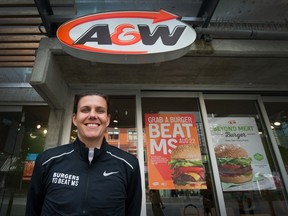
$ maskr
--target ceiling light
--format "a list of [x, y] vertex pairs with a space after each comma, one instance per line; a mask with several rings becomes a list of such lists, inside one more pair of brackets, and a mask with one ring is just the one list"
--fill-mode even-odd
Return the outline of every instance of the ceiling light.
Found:
[[277, 121], [275, 122], [274, 123], [275, 126], [280, 126], [281, 124], [281, 123]]
[[114, 123], [118, 123], [118, 120], [116, 119], [113, 120]]

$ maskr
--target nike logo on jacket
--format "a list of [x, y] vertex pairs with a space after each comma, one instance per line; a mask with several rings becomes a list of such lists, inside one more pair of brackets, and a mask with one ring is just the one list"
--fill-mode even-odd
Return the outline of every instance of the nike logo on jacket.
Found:
[[118, 173], [119, 171], [112, 172], [108, 172], [104, 171], [103, 176], [107, 177], [108, 176]]

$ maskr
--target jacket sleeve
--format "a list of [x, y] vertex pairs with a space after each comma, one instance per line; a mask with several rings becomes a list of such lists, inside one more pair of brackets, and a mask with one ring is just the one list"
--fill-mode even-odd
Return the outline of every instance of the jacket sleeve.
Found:
[[45, 195], [44, 193], [43, 174], [44, 173], [42, 165], [40, 160], [40, 156], [38, 156], [35, 162], [35, 164], [32, 176], [30, 183], [28, 192], [27, 196], [26, 211], [26, 216], [37, 216], [41, 215], [42, 208], [44, 200]]
[[140, 216], [142, 203], [142, 194], [141, 177], [139, 165], [138, 160], [137, 160], [135, 164], [133, 172], [130, 180], [130, 184], [128, 186], [127, 193], [126, 208], [126, 212], [125, 216]]

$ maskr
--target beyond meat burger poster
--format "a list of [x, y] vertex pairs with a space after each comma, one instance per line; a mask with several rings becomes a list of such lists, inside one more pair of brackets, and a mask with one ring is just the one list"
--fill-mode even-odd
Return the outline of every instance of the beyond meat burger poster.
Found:
[[145, 114], [145, 123], [146, 143], [147, 153], [149, 189], [207, 189], [204, 174], [204, 168], [199, 144], [196, 124], [194, 114], [174, 114], [170, 113], [168, 114]]
[[275, 189], [275, 185], [269, 164], [262, 143], [256, 123], [255, 119], [250, 117], [225, 117], [223, 118], [209, 118], [209, 122], [218, 168], [223, 191], [233, 191], [256, 190], [271, 190]]

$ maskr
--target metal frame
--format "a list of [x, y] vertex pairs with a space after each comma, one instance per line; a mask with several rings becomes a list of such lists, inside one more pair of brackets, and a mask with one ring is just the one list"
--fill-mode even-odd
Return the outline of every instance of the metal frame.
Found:
[[212, 17], [214, 12], [216, 9], [219, 2], [219, 0], [204, 0], [198, 13], [197, 17], [202, 17], [206, 16], [205, 19], [205, 21], [202, 27], [207, 28]]
[[[218, 202], [218, 206], [216, 204], [216, 208], [219, 213], [220, 212], [220, 216], [225, 216], [227, 215], [226, 210], [224, 197], [223, 192], [221, 187], [221, 183], [219, 175], [218, 167], [216, 158], [213, 146], [212, 138], [210, 130], [207, 112], [204, 99], [203, 94], [200, 94], [200, 98], [199, 99], [201, 110], [206, 136], [209, 154], [212, 168], [211, 170], [213, 175], [216, 195]], [[220, 208], [218, 210], [217, 207], [218, 207]], [[216, 185], [220, 185], [220, 187], [218, 186]]]
[[[43, 23], [42, 23], [45, 28], [46, 32], [47, 33], [41, 32], [43, 33], [49, 37], [51, 37], [55, 35], [57, 30], [57, 26], [53, 23], [50, 22], [48, 16], [49, 16], [53, 15], [53, 11], [49, 0], [34, 0], [35, 4], [37, 7], [39, 13], [41, 17]], [[41, 29], [39, 25], [39, 31]]]
[[146, 202], [146, 194], [143, 192], [146, 192], [145, 179], [145, 173], [144, 154], [144, 143], [143, 130], [142, 121], [143, 123], [142, 114], [142, 110], [141, 95], [140, 91], [137, 91], [136, 96], [136, 122], [137, 134], [138, 138], [137, 143], [138, 147], [137, 148], [137, 154], [139, 161], [140, 169], [142, 177], [141, 179], [142, 181], [142, 192], [143, 190], [142, 197], [142, 205], [141, 216], [145, 216], [147, 215]]
[[[261, 113], [266, 126], [270, 141], [271, 141], [272, 146], [274, 153], [276, 157], [277, 164], [280, 170], [280, 174], [282, 178], [283, 182], [286, 192], [286, 197], [288, 193], [288, 176], [283, 162], [282, 157], [279, 150], [275, 137], [273, 134], [273, 132], [270, 126], [270, 121], [268, 115], [266, 111], [264, 102], [267, 102], [267, 100], [263, 99], [259, 96], [258, 98], [258, 102]], [[288, 98], [286, 98], [286, 101], [280, 100], [282, 101], [280, 101], [275, 98], [273, 98], [273, 101], [270, 100], [269, 102], [288, 102]]]

